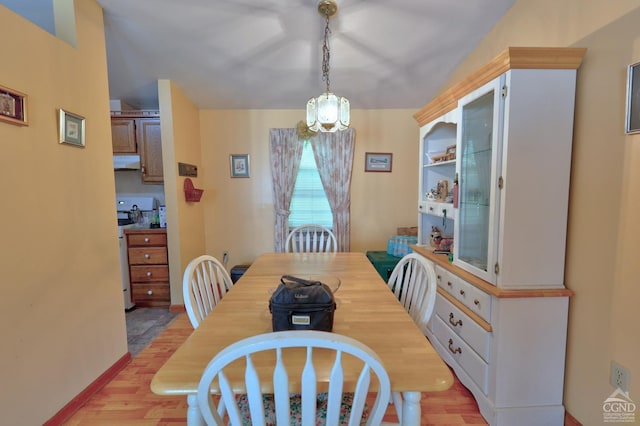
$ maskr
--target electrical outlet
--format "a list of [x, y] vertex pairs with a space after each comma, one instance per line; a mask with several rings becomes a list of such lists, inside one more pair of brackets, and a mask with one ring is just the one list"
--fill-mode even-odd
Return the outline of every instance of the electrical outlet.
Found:
[[615, 388], [617, 388], [627, 393], [629, 390], [630, 375], [629, 370], [623, 367], [615, 361], [611, 361], [611, 371], [610, 384]]
[[227, 264], [229, 257], [229, 253], [228, 251], [224, 251], [223, 254], [223, 264]]

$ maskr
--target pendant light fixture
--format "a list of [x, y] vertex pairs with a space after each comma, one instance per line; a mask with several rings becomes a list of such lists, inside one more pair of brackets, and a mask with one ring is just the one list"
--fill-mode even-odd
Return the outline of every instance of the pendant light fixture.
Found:
[[330, 80], [329, 76], [330, 66], [330, 59], [329, 36], [331, 32], [329, 28], [329, 19], [336, 13], [338, 8], [337, 3], [333, 0], [320, 0], [318, 4], [318, 12], [326, 18], [323, 47], [322, 66], [322, 78], [326, 85], [326, 92], [315, 98], [310, 99], [307, 103], [307, 110], [306, 117], [307, 125], [311, 131], [332, 132], [339, 130], [344, 130], [349, 127], [350, 119], [350, 107], [348, 99], [344, 97], [339, 97], [332, 93], [330, 89]]

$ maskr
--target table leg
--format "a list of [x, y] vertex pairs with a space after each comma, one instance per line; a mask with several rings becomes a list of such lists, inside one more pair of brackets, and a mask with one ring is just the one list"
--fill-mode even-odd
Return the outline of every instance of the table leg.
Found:
[[198, 405], [197, 398], [197, 394], [188, 394], [187, 397], [188, 408], [187, 411], [187, 426], [206, 426], [205, 422], [200, 412]]
[[421, 393], [419, 392], [403, 392], [403, 403], [402, 426], [420, 426], [421, 416], [421, 409], [420, 405]]

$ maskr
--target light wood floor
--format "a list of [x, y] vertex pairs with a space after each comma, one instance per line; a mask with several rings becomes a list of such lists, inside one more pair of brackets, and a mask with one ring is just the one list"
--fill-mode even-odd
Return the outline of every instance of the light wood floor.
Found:
[[[186, 314], [182, 314], [110, 382], [78, 411], [64, 425], [172, 425], [185, 424], [187, 406], [185, 397], [174, 397], [158, 396], [152, 393], [149, 387], [153, 375], [188, 336], [192, 330]], [[467, 389], [456, 380], [454, 384], [448, 391], [443, 392], [423, 393], [421, 402], [422, 410], [422, 425], [487, 425], [478, 410], [477, 404]], [[394, 409], [391, 405], [385, 420], [396, 421]]]

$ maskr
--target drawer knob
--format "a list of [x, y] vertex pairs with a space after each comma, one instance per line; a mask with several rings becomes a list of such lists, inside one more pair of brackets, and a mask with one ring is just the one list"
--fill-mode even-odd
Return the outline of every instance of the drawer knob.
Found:
[[477, 307], [480, 303], [480, 301], [476, 299], [474, 299], [474, 303]]
[[151, 271], [148, 271], [146, 274], [147, 277], [151, 277], [152, 275]]
[[152, 290], [148, 290], [147, 293], [149, 295], [153, 295], [153, 291]]
[[452, 287], [452, 283], [449, 281], [448, 280], [447, 285], [450, 287]]
[[441, 276], [439, 275], [437, 275], [437, 280], [441, 280]]
[[144, 241], [146, 243], [150, 242], [150, 240], [147, 236], [146, 238], [145, 236]]
[[145, 259], [149, 259], [150, 257], [150, 255], [145, 253], [144, 256]]
[[452, 313], [450, 313], [449, 317], [449, 321], [451, 325], [455, 327], [460, 326], [462, 326], [462, 320], [460, 319], [456, 321], [454, 321], [454, 314]]
[[465, 291], [463, 290], [461, 290], [459, 291], [460, 295], [464, 296], [465, 295]]
[[461, 354], [461, 348], [459, 347], [454, 349], [453, 347], [453, 343], [452, 339], [449, 339], [448, 343], [448, 347], [451, 353], [456, 354], [456, 353]]

